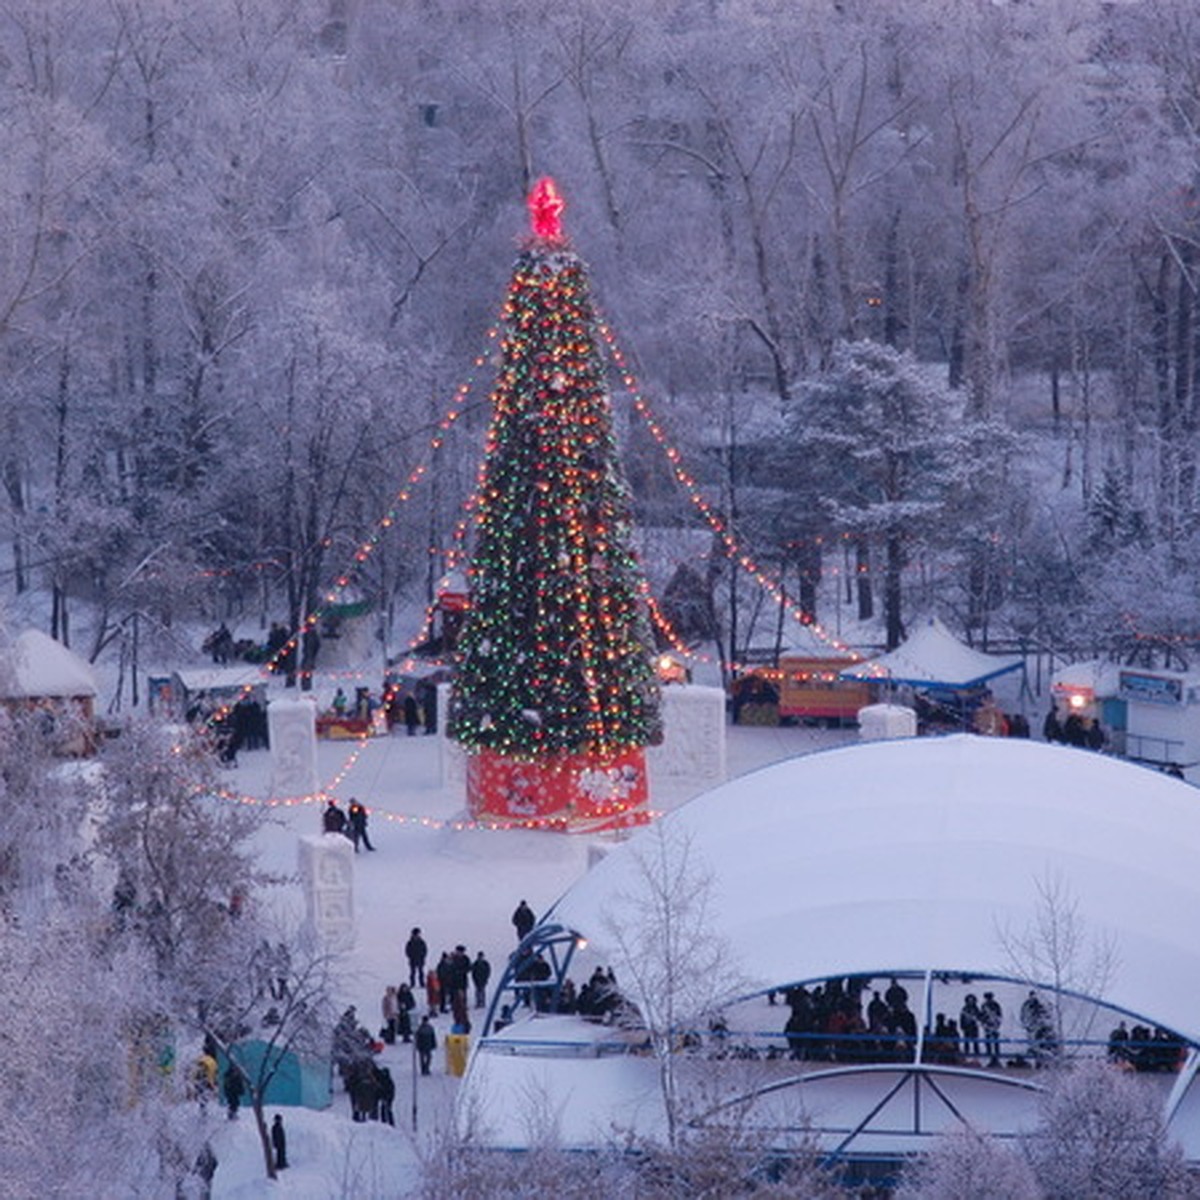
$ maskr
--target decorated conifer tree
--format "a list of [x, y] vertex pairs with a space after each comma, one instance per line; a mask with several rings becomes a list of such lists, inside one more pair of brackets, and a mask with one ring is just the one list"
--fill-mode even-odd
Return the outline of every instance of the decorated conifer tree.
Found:
[[472, 811], [541, 823], [626, 824], [638, 819], [647, 797], [643, 748], [659, 736], [658, 693], [643, 579], [631, 545], [632, 523], [629, 492], [618, 459], [607, 382], [585, 266], [561, 234], [561, 200], [551, 180], [541, 180], [529, 199], [534, 234], [517, 259], [505, 304], [501, 361], [491, 397], [492, 414], [478, 499], [474, 548], [468, 574], [469, 606], [460, 641], [452, 705], [452, 733], [469, 753], [468, 788]]

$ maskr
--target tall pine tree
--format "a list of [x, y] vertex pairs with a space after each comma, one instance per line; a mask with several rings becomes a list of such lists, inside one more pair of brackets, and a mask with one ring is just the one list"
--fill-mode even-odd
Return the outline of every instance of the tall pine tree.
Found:
[[569, 761], [573, 755], [600, 762], [657, 739], [658, 696], [643, 579], [631, 545], [632, 521], [629, 491], [618, 460], [606, 374], [585, 266], [562, 236], [558, 219], [562, 204], [550, 180], [542, 180], [530, 198], [534, 235], [517, 259], [503, 313], [502, 360], [491, 397], [492, 417], [477, 508], [474, 552], [468, 573], [470, 604], [460, 641], [452, 711], [452, 733], [471, 753], [489, 753], [528, 764]]

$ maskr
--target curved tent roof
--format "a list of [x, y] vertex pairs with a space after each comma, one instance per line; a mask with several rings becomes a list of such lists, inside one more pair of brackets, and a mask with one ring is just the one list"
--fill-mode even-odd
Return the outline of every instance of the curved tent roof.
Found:
[[7, 698], [29, 698], [40, 697], [65, 698], [96, 695], [98, 690], [95, 676], [89, 664], [60, 643], [39, 630], [31, 629], [21, 633], [13, 642], [10, 671], [0, 674], [0, 694]]
[[896, 649], [861, 665], [845, 669], [840, 673], [842, 678], [883, 679], [896, 683], [927, 687], [964, 688], [977, 685], [1022, 666], [1022, 658], [993, 656], [975, 650], [957, 639], [938, 618], [932, 617]]
[[[860, 744], [788, 760], [738, 778], [699, 797], [663, 819], [664, 830], [680, 834], [713, 875], [712, 934], [726, 943], [741, 975], [762, 987], [834, 976], [928, 970], [1012, 976], [998, 933], [1025, 933], [1038, 914], [1038, 881], [1060, 881], [1094, 945], [1108, 941], [1118, 963], [1100, 998], [1200, 1042], [1200, 929], [1191, 917], [1200, 909], [1196, 848], [1200, 843], [1200, 798], [1191, 786], [1141, 767], [1084, 750], [966, 734]], [[613, 851], [567, 892], [543, 919], [581, 934], [621, 978], [622, 958], [604, 919], [614, 897], [638, 894], [638, 847], [656, 835], [650, 828]]]

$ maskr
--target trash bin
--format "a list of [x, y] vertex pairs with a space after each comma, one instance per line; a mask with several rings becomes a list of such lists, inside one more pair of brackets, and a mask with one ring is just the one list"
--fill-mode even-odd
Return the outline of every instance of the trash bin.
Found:
[[445, 1056], [445, 1065], [447, 1074], [459, 1077], [464, 1075], [466, 1068], [469, 1046], [469, 1034], [447, 1033], [444, 1038]]

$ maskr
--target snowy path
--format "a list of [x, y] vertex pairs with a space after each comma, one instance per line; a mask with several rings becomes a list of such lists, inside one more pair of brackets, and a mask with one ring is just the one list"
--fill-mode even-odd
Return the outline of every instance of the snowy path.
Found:
[[[515, 942], [510, 913], [522, 897], [541, 914], [587, 869], [589, 837], [532, 831], [463, 829], [442, 824], [466, 819], [461, 788], [442, 785], [437, 738], [399, 733], [369, 740], [333, 791], [342, 802], [356, 795], [371, 811], [369, 834], [377, 850], [355, 858], [356, 942], [346, 952], [336, 1006], [355, 1005], [369, 1029], [380, 1025], [380, 1002], [385, 986], [408, 978], [402, 947], [413, 924], [422, 927], [433, 959], [462, 942], [473, 956], [482, 949], [498, 972]], [[413, 1067], [409, 1046], [386, 1047], [381, 1059], [397, 1080], [396, 1129], [351, 1123], [346, 1097], [339, 1090], [330, 1113], [285, 1109], [292, 1164], [274, 1187], [266, 1181], [253, 1123], [246, 1114], [235, 1123], [210, 1115], [219, 1165], [213, 1193], [216, 1200], [249, 1200], [266, 1195], [310, 1198], [398, 1196], [397, 1187], [414, 1178], [417, 1149], [412, 1133]], [[792, 728], [730, 728], [727, 761], [731, 777], [781, 759], [853, 739], [854, 733]], [[298, 837], [320, 831], [319, 803], [275, 807], [259, 841], [263, 866], [289, 875], [296, 870]], [[440, 1045], [432, 1077], [417, 1080], [417, 1138], [425, 1143], [446, 1125], [457, 1081], [445, 1074]], [[271, 778], [268, 752], [245, 753], [222, 780], [232, 792], [265, 799]], [[356, 743], [323, 741], [317, 744], [321, 779], [326, 786], [346, 769]], [[298, 887], [288, 895], [287, 910], [298, 919], [303, 903]], [[653, 804], [672, 808], [688, 795], [656, 796]], [[438, 1020], [439, 1041], [448, 1030], [449, 1017]]]

